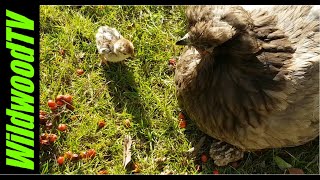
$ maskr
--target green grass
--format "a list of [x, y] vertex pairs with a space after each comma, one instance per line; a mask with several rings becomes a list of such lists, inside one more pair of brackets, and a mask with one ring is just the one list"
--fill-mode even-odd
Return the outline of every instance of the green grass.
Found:
[[[175, 41], [185, 33], [185, 27], [184, 6], [88, 6], [77, 7], [61, 6], [40, 6], [40, 109], [50, 112], [46, 102], [50, 99], [54, 99], [58, 94], [72, 94], [75, 108], [73, 112], [69, 111], [60, 117], [50, 132], [55, 133], [60, 137], [51, 147], [40, 148], [40, 174], [96, 174], [100, 169], [105, 169], [111, 174], [131, 174], [130, 169], [125, 169], [122, 164], [123, 158], [123, 138], [129, 134], [133, 138], [132, 153], [132, 162], [138, 163], [142, 174], [159, 174], [166, 169], [171, 170], [178, 174], [212, 174], [213, 169], [218, 169], [221, 174], [249, 174], [253, 173], [282, 174], [286, 172], [277, 167], [272, 158], [276, 155], [280, 156], [295, 167], [303, 169], [306, 174], [319, 173], [319, 139], [300, 147], [264, 151], [262, 154], [247, 153], [237, 169], [231, 166], [215, 168], [211, 159], [203, 165], [199, 160], [200, 152], [208, 152], [209, 140], [203, 147], [196, 158], [187, 157], [187, 151], [196, 144], [203, 135], [189, 119], [187, 129], [179, 129], [177, 117], [179, 110], [175, 94], [175, 89], [172, 72], [167, 68], [168, 59], [179, 56], [182, 48], [175, 46]], [[98, 28], [103, 25], [108, 25], [116, 28], [135, 45], [135, 57], [122, 63], [112, 64], [108, 67], [98, 67], [99, 60], [95, 43], [95, 34]], [[69, 150], [76, 153], [92, 148], [95, 149], [98, 153], [93, 159], [81, 160], [74, 162], [66, 161], [63, 166], [58, 166], [55, 159]], [[55, 127], [59, 123], [66, 123], [68, 127], [68, 133], [57, 132]], [[97, 122], [102, 119], [106, 121], [106, 126], [97, 131]], [[167, 157], [166, 161], [161, 165], [157, 165], [155, 158]], [[122, 123], [128, 118], [131, 122], [131, 128], [126, 128]], [[86, 71], [82, 76], [78, 76], [75, 71], [80, 68]], [[195, 165], [202, 164], [202, 172], [197, 172]], [[69, 120], [74, 115], [78, 116], [76, 120]], [[60, 49], [65, 51], [64, 56], [59, 53]], [[85, 53], [81, 59], [81, 53]]]

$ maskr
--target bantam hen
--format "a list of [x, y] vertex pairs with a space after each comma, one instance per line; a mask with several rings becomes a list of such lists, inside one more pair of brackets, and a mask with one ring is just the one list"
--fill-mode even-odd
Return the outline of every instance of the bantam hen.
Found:
[[134, 48], [133, 43], [126, 39], [114, 28], [113, 28], [106, 26], [100, 26], [96, 35], [96, 43], [99, 55], [101, 59], [101, 63], [107, 63], [107, 61], [112, 62], [119, 62], [124, 60], [130, 57], [133, 57], [134, 53]]
[[189, 6], [186, 11], [188, 26], [188, 33], [175, 44], [180, 45], [187, 45], [177, 62], [175, 74], [175, 80], [179, 105], [188, 116], [194, 121], [201, 131], [215, 139], [210, 150], [210, 155], [216, 165], [222, 166], [242, 158], [245, 152], [272, 148], [291, 147], [301, 145], [314, 139], [319, 136], [319, 71], [320, 49], [319, 16], [315, 15], [312, 6], [276, 6], [265, 9], [261, 8], [251, 11], [247, 11], [240, 6]]

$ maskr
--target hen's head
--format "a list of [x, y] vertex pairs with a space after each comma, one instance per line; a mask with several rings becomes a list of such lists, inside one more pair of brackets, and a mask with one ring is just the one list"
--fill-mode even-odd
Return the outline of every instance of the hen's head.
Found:
[[216, 47], [221, 45], [239, 34], [247, 29], [252, 27], [252, 20], [249, 13], [240, 6], [194, 6], [189, 8], [188, 8], [186, 13], [189, 24], [188, 32], [183, 38], [176, 42], [177, 45], [190, 45], [195, 47], [201, 54], [206, 53], [211, 53]]

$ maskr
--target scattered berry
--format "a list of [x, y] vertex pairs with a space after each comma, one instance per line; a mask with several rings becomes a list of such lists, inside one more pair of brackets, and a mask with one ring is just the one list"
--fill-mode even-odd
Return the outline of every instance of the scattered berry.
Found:
[[103, 128], [106, 124], [104, 120], [100, 120], [98, 123], [98, 127], [101, 128]]
[[62, 156], [58, 157], [57, 162], [60, 166], [61, 165], [64, 163], [64, 158], [65, 157]]
[[57, 106], [63, 106], [64, 104], [65, 103], [61, 100], [57, 100], [59, 101], [56, 101]]
[[171, 65], [175, 66], [176, 64], [176, 60], [172, 58], [173, 59], [169, 59], [169, 65]]
[[97, 152], [93, 149], [89, 149], [86, 154], [88, 155], [86, 156], [92, 158], [95, 157], [96, 153]]
[[65, 100], [64, 99], [64, 95], [58, 95], [55, 100], [56, 102], [59, 101]]
[[81, 69], [77, 69], [76, 71], [78, 75], [82, 75], [84, 72], [85, 71]]
[[219, 174], [219, 171], [217, 170], [213, 170], [213, 174]]
[[48, 100], [48, 106], [51, 108], [56, 106], [56, 103], [52, 100]]
[[50, 143], [54, 143], [57, 139], [57, 135], [55, 134], [49, 134], [49, 141]]
[[55, 103], [55, 106], [49, 108], [53, 111], [55, 111], [58, 107]]
[[67, 128], [66, 124], [59, 124], [58, 126], [58, 130], [61, 131], [65, 131]]
[[70, 104], [72, 103], [72, 98], [74, 98], [70, 95], [68, 94], [64, 96], [64, 100]]
[[180, 128], [186, 128], [187, 124], [188, 123], [184, 120], [180, 120], [179, 125]]
[[208, 161], [208, 158], [206, 154], [204, 152], [201, 156], [201, 160], [204, 164], [205, 163]]

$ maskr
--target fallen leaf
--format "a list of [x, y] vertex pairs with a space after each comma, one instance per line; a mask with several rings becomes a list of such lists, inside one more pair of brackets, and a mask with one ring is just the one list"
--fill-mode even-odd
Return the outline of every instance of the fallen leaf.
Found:
[[292, 167], [292, 165], [288, 163], [278, 156], [274, 156], [274, 160], [278, 167], [282, 170], [284, 170]]
[[131, 160], [131, 150], [132, 140], [130, 136], [131, 135], [126, 135], [124, 139], [124, 143], [123, 156], [123, 163], [124, 169], [127, 165]]
[[302, 169], [296, 168], [289, 168], [288, 170], [289, 174], [304, 174], [304, 171]]

